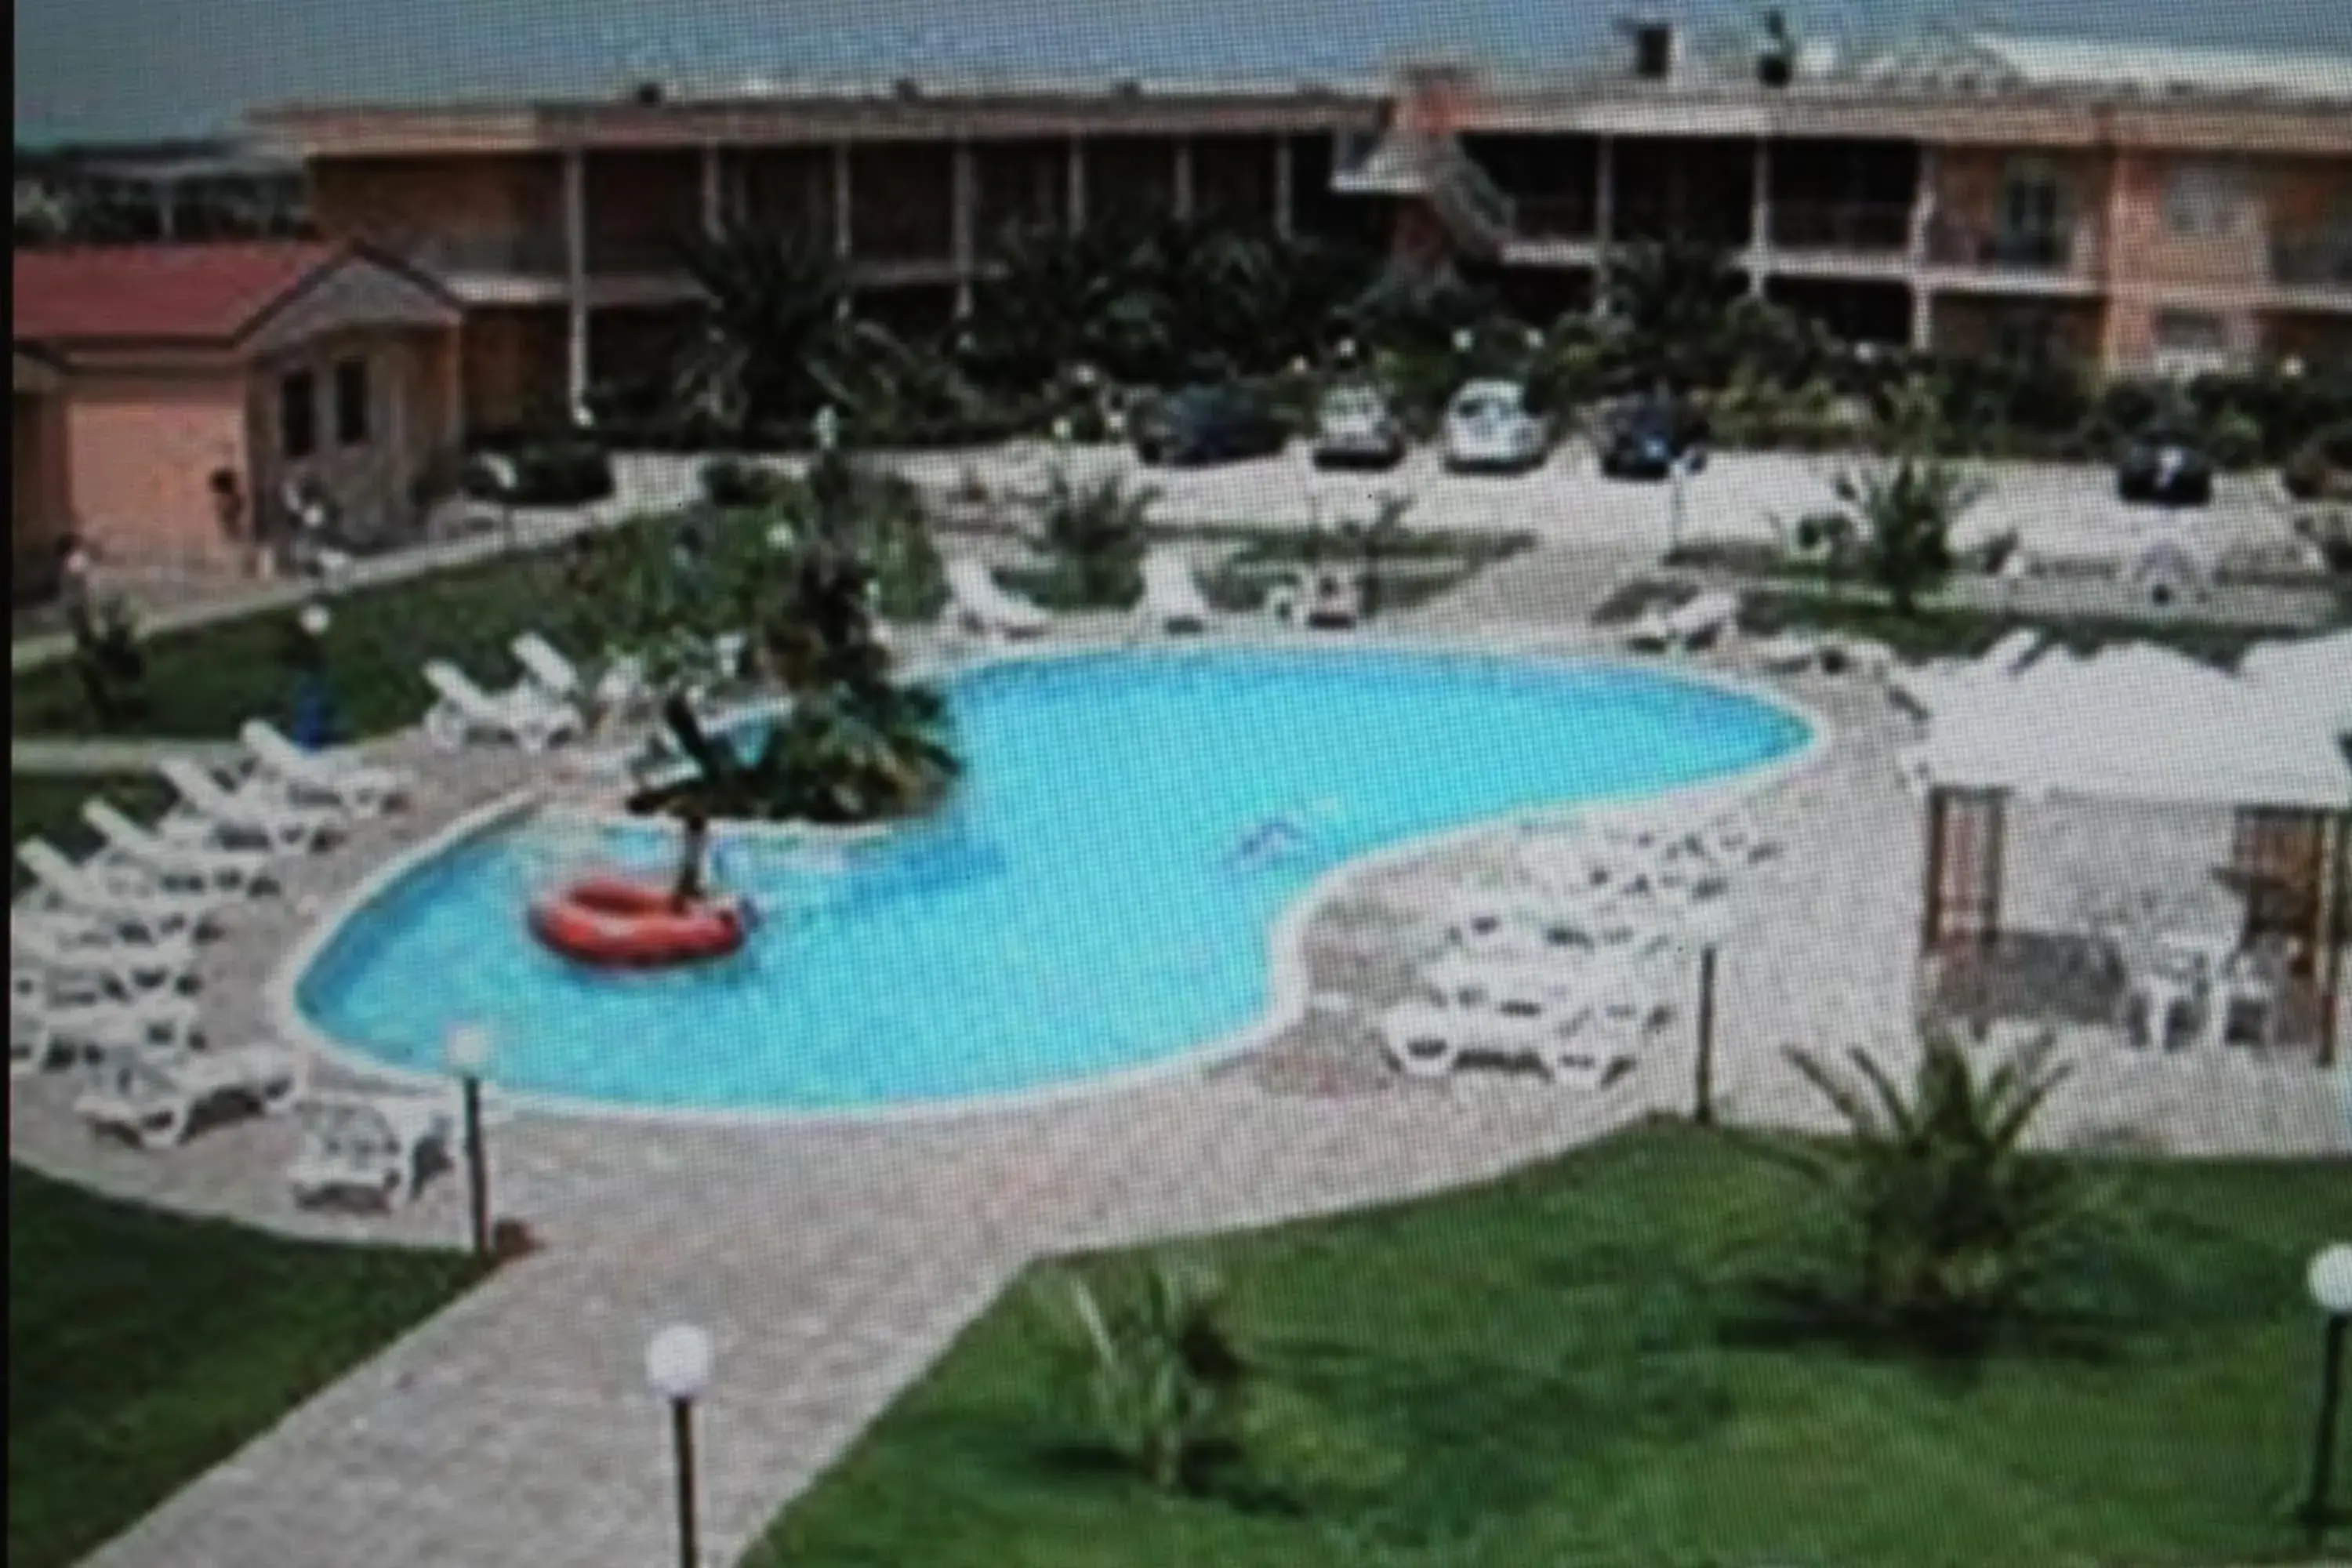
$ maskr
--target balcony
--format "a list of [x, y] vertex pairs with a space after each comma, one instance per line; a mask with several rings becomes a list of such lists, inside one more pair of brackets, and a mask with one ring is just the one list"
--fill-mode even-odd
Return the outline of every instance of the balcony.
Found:
[[1798, 203], [1776, 204], [1769, 208], [1771, 242], [1774, 248], [1782, 250], [1864, 253], [1900, 253], [1907, 247], [1912, 213], [1907, 204]]
[[2273, 240], [2270, 247], [2269, 270], [2271, 281], [2283, 288], [2332, 290], [2352, 289], [2352, 237], [2326, 237], [2315, 238]]
[[1589, 196], [1521, 195], [1512, 197], [1517, 239], [1534, 241], [1591, 241], [1597, 237], [1597, 216], [1594, 201]]
[[593, 277], [669, 277], [683, 272], [683, 250], [687, 233], [638, 236], [604, 236], [591, 234], [586, 242], [586, 270]]
[[2066, 225], [2046, 230], [2015, 230], [1994, 224], [1940, 217], [1930, 222], [1927, 234], [1927, 259], [1937, 267], [1978, 272], [1990, 283], [2011, 282], [2029, 286], [2066, 285], [2086, 288], [2095, 282], [2098, 235], [2091, 225]]

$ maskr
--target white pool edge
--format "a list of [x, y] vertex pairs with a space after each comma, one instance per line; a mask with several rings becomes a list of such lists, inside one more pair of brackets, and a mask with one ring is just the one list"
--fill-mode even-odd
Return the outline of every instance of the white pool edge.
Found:
[[[1307, 1016], [1314, 993], [1305, 939], [1314, 919], [1358, 880], [1405, 862], [1516, 826], [1523, 830], [1561, 826], [1591, 813], [1723, 812], [1819, 764], [1832, 741], [1828, 720], [1806, 704], [1754, 677], [1652, 660], [1541, 647], [1470, 647], [1425, 637], [1330, 639], [1191, 638], [1178, 647], [1266, 650], [1327, 647], [1335, 653], [1368, 646], [1393, 653], [1486, 657], [1660, 673], [1757, 701], [1799, 720], [1808, 727], [1803, 746], [1756, 767], [1660, 792], [1528, 806], [1390, 844], [1334, 866], [1297, 895], [1268, 931], [1270, 1003], [1258, 1017], [1232, 1033], [1141, 1065], [1037, 1088], [927, 1101], [830, 1108], [642, 1107], [556, 1094], [511, 1090], [488, 1080], [501, 1108], [560, 1118], [705, 1127], [766, 1127], [928, 1122], [1009, 1115], [1134, 1089], [1183, 1074], [1197, 1074], [1266, 1046]], [[404, 879], [456, 847], [543, 809], [601, 824], [656, 825], [658, 819], [547, 806], [538, 787], [524, 787], [473, 810], [386, 860], [323, 910], [271, 973], [264, 1004], [282, 1038], [353, 1075], [410, 1089], [449, 1089], [450, 1073], [398, 1067], [329, 1034], [304, 1015], [298, 1000], [300, 983], [349, 922]], [[994, 666], [1136, 650], [1133, 643], [1020, 646], [917, 677], [929, 679]], [[724, 833], [807, 837], [806, 828], [744, 824]]]

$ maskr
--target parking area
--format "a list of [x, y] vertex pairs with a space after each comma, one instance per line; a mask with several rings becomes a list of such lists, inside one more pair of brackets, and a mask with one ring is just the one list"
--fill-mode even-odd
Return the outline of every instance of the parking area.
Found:
[[[1058, 458], [1084, 479], [1114, 473], [1162, 489], [1158, 517], [1171, 523], [1247, 523], [1301, 527], [1369, 518], [1384, 494], [1411, 496], [1412, 527], [1531, 532], [1547, 539], [1583, 539], [1619, 549], [1666, 548], [1674, 524], [1668, 484], [1603, 479], [1588, 449], [1565, 447], [1537, 470], [1516, 476], [1448, 474], [1433, 447], [1418, 447], [1397, 468], [1378, 473], [1318, 471], [1301, 442], [1282, 456], [1202, 468], [1146, 468], [1123, 447], [1079, 447], [1064, 453], [1046, 443], [1025, 442], [975, 452], [908, 454], [894, 459], [901, 470], [940, 494], [986, 492], [1001, 503], [1038, 489]], [[2291, 515], [2271, 475], [2223, 475], [2210, 506], [2175, 510], [2119, 501], [2111, 468], [2095, 465], [1990, 463], [1979, 465], [1989, 487], [1955, 533], [1963, 548], [2013, 530], [2029, 553], [2044, 560], [2120, 560], [2161, 531], [2191, 531], [2217, 553], [2293, 547]], [[1684, 541], [1770, 542], [1800, 518], [1836, 506], [1836, 478], [1859, 459], [1844, 454], [1721, 453], [1685, 485]]]

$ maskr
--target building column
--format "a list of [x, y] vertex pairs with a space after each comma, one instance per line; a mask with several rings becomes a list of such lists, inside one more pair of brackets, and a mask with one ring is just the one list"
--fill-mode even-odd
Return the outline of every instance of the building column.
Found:
[[1751, 232], [1748, 260], [1748, 295], [1756, 299], [1763, 298], [1771, 249], [1770, 225], [1770, 142], [1759, 137], [1755, 144], [1752, 156], [1751, 188]]
[[1274, 224], [1276, 235], [1286, 240], [1292, 238], [1296, 231], [1295, 167], [1293, 140], [1287, 133], [1277, 138], [1275, 150], [1274, 202]]
[[1934, 293], [1925, 278], [1914, 271], [1910, 297], [1909, 348], [1915, 353], [1926, 353], [1933, 347]]
[[1615, 181], [1613, 136], [1604, 133], [1597, 138], [1595, 194], [1593, 314], [1603, 314], [1607, 309], [1611, 251], [1613, 247]]
[[1920, 147], [1917, 179], [1908, 219], [1906, 237], [1906, 257], [1914, 268], [1926, 265], [1929, 261], [1930, 240], [1935, 217], [1938, 164], [1937, 148], [1931, 144]]
[[728, 218], [725, 209], [721, 152], [716, 143], [706, 142], [700, 152], [700, 215], [702, 229], [706, 237], [716, 240], [724, 233]]
[[583, 151], [575, 145], [562, 152], [562, 197], [567, 331], [566, 393], [569, 406], [575, 414], [585, 403], [590, 379], [589, 332], [589, 294], [586, 258], [586, 201]]
[[1087, 221], [1087, 174], [1083, 139], [1073, 134], [1068, 148], [1068, 207], [1067, 225], [1070, 232], [1075, 233], [1083, 229]]
[[1934, 291], [1929, 279], [1931, 238], [1936, 211], [1938, 174], [1937, 151], [1934, 145], [1924, 145], [1919, 149], [1916, 182], [1907, 222], [1906, 254], [1911, 293], [1909, 347], [1915, 353], [1926, 353], [1933, 347]]
[[1190, 222], [1194, 211], [1193, 146], [1190, 136], [1177, 139], [1174, 151], [1173, 181], [1173, 215], [1178, 222]]
[[951, 205], [951, 249], [956, 285], [955, 313], [959, 319], [969, 317], [972, 310], [972, 292], [977, 259], [976, 230], [978, 191], [976, 155], [968, 141], [959, 140], [952, 152]]
[[852, 258], [852, 202], [850, 146], [845, 142], [836, 142], [832, 149], [835, 244], [835, 258], [845, 263]]

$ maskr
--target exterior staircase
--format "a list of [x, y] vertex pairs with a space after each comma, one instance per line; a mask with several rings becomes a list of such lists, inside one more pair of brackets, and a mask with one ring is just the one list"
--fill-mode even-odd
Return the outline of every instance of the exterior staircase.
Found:
[[1453, 134], [1441, 132], [1393, 129], [1380, 138], [1361, 157], [1344, 164], [1332, 182], [1334, 189], [1343, 194], [1385, 196], [1425, 204], [1464, 253], [1482, 258], [1496, 257], [1516, 234], [1517, 217], [1514, 203]]

